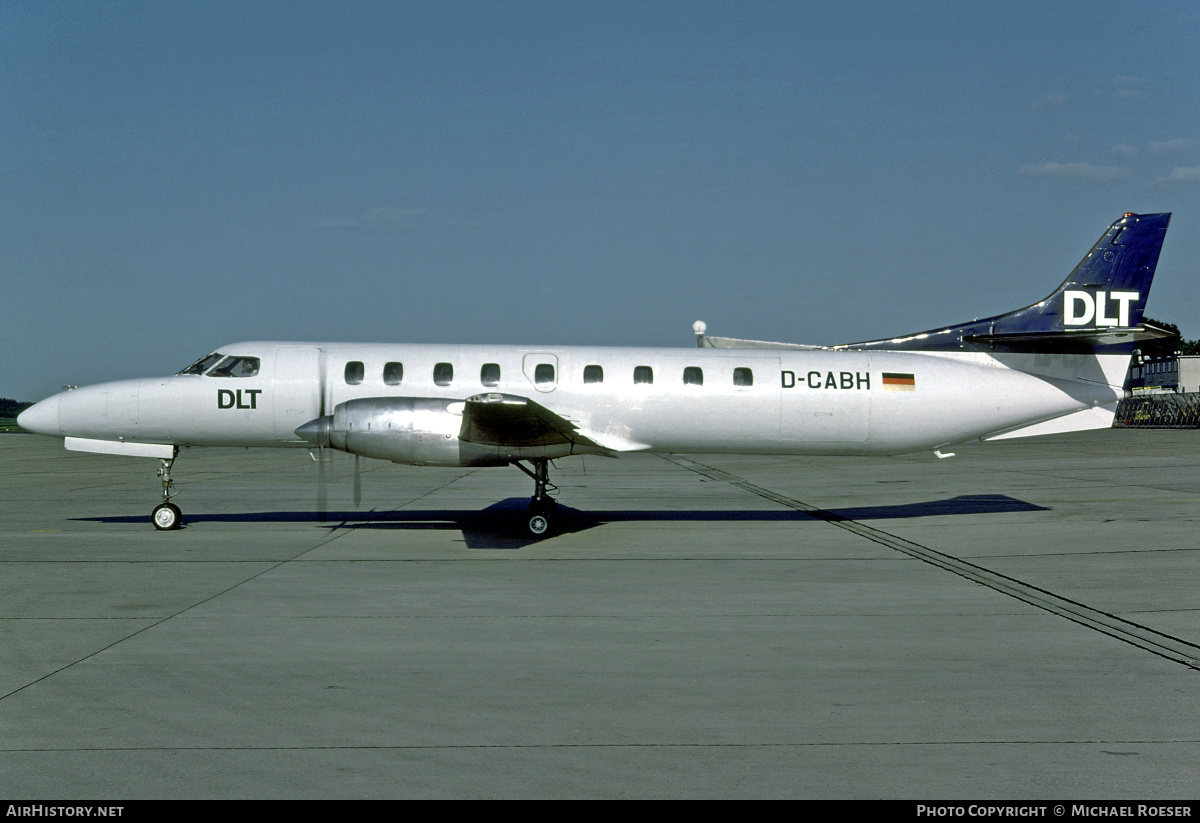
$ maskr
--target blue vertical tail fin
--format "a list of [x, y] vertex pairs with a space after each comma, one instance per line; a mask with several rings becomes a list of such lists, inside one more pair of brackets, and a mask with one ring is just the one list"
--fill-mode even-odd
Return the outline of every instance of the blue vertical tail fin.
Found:
[[931, 350], [1086, 351], [1131, 349], [1135, 342], [1167, 335], [1161, 330], [1142, 324], [1144, 310], [1171, 213], [1140, 215], [1128, 213], [1111, 225], [1056, 291], [1037, 303], [1005, 314], [889, 340], [869, 341], [836, 348], [891, 350]]

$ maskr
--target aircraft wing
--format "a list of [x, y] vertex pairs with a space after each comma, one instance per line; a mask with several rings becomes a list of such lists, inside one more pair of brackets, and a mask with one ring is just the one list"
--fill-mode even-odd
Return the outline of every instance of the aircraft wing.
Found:
[[635, 451], [649, 449], [648, 445], [635, 442], [611, 433], [588, 430], [529, 398], [504, 393], [487, 393], [469, 397], [465, 402], [460, 440], [471, 443], [512, 447], [528, 447], [567, 444], [581, 447], [579, 451]]

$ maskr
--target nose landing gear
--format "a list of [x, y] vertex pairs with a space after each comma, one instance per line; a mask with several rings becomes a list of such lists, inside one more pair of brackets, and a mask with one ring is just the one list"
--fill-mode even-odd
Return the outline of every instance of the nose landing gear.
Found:
[[163, 501], [152, 511], [152, 522], [157, 530], [177, 530], [181, 525], [181, 510], [169, 500], [175, 493], [173, 485], [173, 481], [170, 475], [170, 470], [179, 450], [177, 445], [174, 449], [172, 458], [160, 458], [161, 466], [157, 473], [162, 479]]

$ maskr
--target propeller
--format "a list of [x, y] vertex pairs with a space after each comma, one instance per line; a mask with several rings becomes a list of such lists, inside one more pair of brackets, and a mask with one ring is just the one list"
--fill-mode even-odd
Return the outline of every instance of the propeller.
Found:
[[326, 518], [328, 503], [326, 477], [326, 458], [324, 446], [319, 446], [309, 450], [310, 457], [317, 462], [317, 509], [319, 522], [324, 522]]
[[356, 453], [354, 463], [353, 498], [355, 508], [360, 508], [362, 500], [362, 488], [360, 464], [360, 456]]
[[[317, 494], [317, 500], [318, 518], [321, 523], [327, 520], [328, 508], [327, 464], [330, 458], [327, 454], [325, 446], [319, 446], [309, 450], [310, 456], [318, 463]], [[353, 485], [353, 500], [355, 508], [360, 508], [362, 503], [362, 478], [361, 457], [356, 454], [354, 458]]]
[[[329, 443], [332, 417], [325, 415], [326, 405], [323, 387], [320, 392], [319, 411], [318, 417], [297, 428], [296, 434], [313, 445], [316, 449], [310, 448], [309, 453], [318, 464], [318, 512], [319, 520], [325, 522], [328, 511], [328, 498], [326, 476], [326, 449]], [[356, 508], [361, 506], [362, 497], [361, 460], [359, 455], [355, 453], [353, 483], [353, 500]]]
[[[328, 440], [322, 438], [318, 441], [318, 453], [317, 457], [318, 463], [318, 522], [323, 522], [327, 521], [328, 501], [326, 478], [326, 457], [325, 450]], [[318, 373], [319, 377], [318, 386], [318, 420], [325, 420], [327, 402], [326, 397], [326, 388], [324, 378], [324, 368], [319, 368]]]

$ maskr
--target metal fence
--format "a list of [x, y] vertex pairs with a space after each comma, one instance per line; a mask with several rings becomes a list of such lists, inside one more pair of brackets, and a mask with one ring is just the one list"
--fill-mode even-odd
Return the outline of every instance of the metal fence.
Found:
[[1113, 425], [1116, 428], [1136, 427], [1141, 428], [1200, 428], [1200, 393], [1163, 393], [1139, 397], [1125, 398], [1118, 403]]

